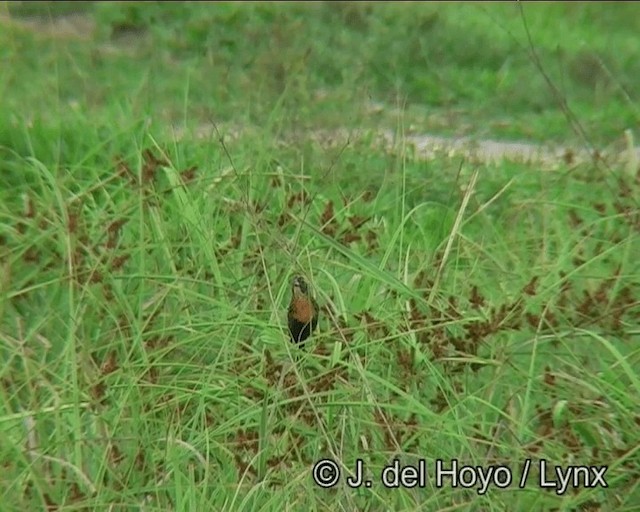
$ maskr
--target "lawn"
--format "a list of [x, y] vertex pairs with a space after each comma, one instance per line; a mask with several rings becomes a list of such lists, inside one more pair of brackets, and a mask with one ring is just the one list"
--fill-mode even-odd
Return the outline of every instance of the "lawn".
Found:
[[[131, 3], [11, 2], [0, 5], [0, 264], [0, 497], [3, 510], [219, 510], [640, 511], [640, 167], [630, 148], [640, 120], [640, 7], [633, 3], [448, 4], [336, 3]], [[442, 151], [424, 158], [408, 140], [408, 133], [552, 144], [591, 151], [593, 158], [578, 161], [571, 149], [553, 164], [472, 158]], [[320, 306], [320, 327], [303, 349], [289, 342], [286, 317], [293, 275], [305, 275]], [[340, 480], [325, 488], [315, 478], [338, 469]], [[393, 141], [380, 145], [379, 130], [394, 132]]]

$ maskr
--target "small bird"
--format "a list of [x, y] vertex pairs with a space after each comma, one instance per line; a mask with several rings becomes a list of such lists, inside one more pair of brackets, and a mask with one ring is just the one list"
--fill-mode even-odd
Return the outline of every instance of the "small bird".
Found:
[[288, 311], [288, 325], [292, 342], [302, 344], [311, 334], [317, 327], [319, 310], [317, 303], [311, 295], [306, 281], [300, 276], [294, 276], [292, 283], [292, 296]]

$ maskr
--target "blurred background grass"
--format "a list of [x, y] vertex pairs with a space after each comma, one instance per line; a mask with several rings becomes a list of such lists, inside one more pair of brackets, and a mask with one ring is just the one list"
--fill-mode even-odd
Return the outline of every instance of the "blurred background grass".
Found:
[[[618, 4], [614, 10], [597, 3], [518, 4], [510, 2], [489, 7], [474, 3], [450, 4], [302, 3], [280, 4], [244, 3], [193, 4], [144, 2], [116, 3], [13, 3], [4, 8], [14, 17], [25, 16], [45, 27], [48, 19], [84, 12], [90, 20], [77, 31], [50, 38], [46, 30], [23, 30], [5, 25], [2, 55], [8, 73], [2, 83], [14, 93], [2, 95], [4, 109], [59, 118], [75, 107], [101, 118], [100, 111], [109, 118], [120, 108], [124, 117], [151, 116], [161, 122], [207, 121], [211, 115], [238, 123], [275, 123], [282, 129], [299, 129], [306, 126], [365, 126], [394, 119], [392, 107], [402, 108], [408, 124], [426, 132], [564, 142], [576, 139], [555, 96], [532, 61], [520, 8], [524, 10], [533, 45], [546, 72], [592, 138], [599, 144], [607, 144], [637, 122], [640, 64], [636, 34], [640, 28], [635, 4]], [[371, 103], [381, 107], [377, 116], [370, 115]], [[270, 118], [278, 104], [278, 120]]]

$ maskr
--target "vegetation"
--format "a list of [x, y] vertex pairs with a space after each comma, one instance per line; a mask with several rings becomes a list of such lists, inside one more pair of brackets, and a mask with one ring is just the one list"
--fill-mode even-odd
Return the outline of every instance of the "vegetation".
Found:
[[[0, 80], [0, 358], [0, 499], [5, 510], [632, 510], [640, 504], [640, 327], [640, 209], [640, 168], [631, 151], [614, 161], [599, 157], [580, 162], [571, 151], [553, 165], [463, 158], [440, 152], [425, 160], [407, 140], [408, 133], [532, 141], [591, 148], [624, 148], [624, 131], [638, 125], [637, 38], [640, 20], [637, 4], [401, 4], [355, 3], [14, 3], [3, 4], [0, 55], [5, 65]], [[319, 329], [301, 350], [287, 340], [286, 314], [292, 275], [306, 275], [321, 309]], [[438, 485], [435, 466], [508, 467], [514, 480], [502, 490], [498, 484]], [[427, 469], [426, 487], [387, 489], [379, 478], [392, 461]], [[341, 471], [340, 483], [326, 490], [313, 481], [313, 467], [321, 459], [333, 459]], [[560, 481], [553, 467], [590, 466], [564, 493], [539, 484]], [[348, 487], [360, 459], [370, 486]], [[376, 134], [383, 129], [396, 133], [393, 143], [381, 145]], [[605, 465], [606, 489], [595, 477]], [[530, 460], [523, 489], [518, 484]]]

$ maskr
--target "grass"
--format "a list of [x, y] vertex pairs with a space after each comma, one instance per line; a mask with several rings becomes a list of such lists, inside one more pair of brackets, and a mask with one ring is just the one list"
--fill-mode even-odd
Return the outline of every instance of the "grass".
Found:
[[[426, 132], [608, 145], [638, 123], [635, 42], [639, 20], [636, 5], [560, 4], [524, 5], [525, 18], [542, 64], [587, 135], [577, 136], [532, 59], [517, 5], [270, 4], [164, 5], [152, 3], [83, 5], [86, 32], [46, 30], [71, 6], [59, 4], [9, 4], [0, 37], [2, 59], [10, 64], [0, 80], [0, 219], [0, 415], [3, 510], [636, 510], [640, 501], [639, 329], [640, 174], [631, 164], [560, 161], [553, 172], [515, 162], [475, 163], [439, 154], [425, 162], [402, 137], [415, 126]], [[285, 317], [291, 275], [306, 274], [321, 305], [320, 329], [301, 351], [287, 341]], [[436, 485], [436, 461], [483, 467], [509, 467], [514, 480], [505, 489]], [[540, 460], [551, 466], [606, 466], [607, 488], [582, 484], [561, 494], [540, 486]], [[394, 461], [428, 468], [426, 488], [386, 489], [380, 482], [381, 471]], [[311, 478], [315, 462], [332, 458], [342, 473], [339, 485], [323, 490]], [[344, 483], [360, 458], [372, 485], [353, 489]], [[319, 142], [314, 129], [365, 128], [357, 135]], [[370, 130], [382, 127], [397, 131], [394, 147], [381, 149]], [[524, 490], [517, 487], [527, 459], [533, 463]], [[372, 113], [369, 99], [384, 105]], [[545, 481], [558, 480], [550, 468]]]

